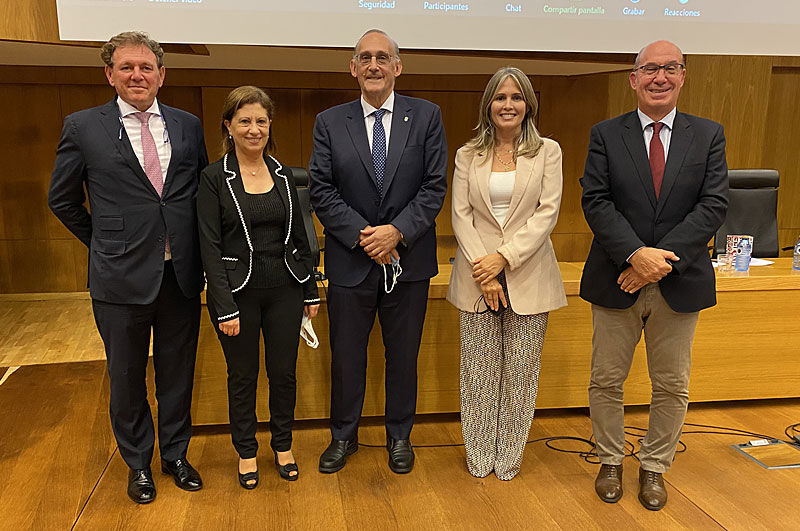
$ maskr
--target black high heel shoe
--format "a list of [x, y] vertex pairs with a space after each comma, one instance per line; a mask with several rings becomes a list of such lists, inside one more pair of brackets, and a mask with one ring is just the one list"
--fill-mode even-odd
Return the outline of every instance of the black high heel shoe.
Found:
[[[259, 474], [258, 470], [252, 472], [242, 473], [237, 470], [238, 476], [238, 480], [241, 486], [246, 489], [249, 490], [255, 489], [259, 482]], [[254, 480], [253, 484], [249, 482]]]
[[[278, 459], [277, 452], [275, 452], [275, 464], [280, 476], [284, 479], [288, 481], [296, 481], [299, 476], [299, 470], [297, 465], [295, 462], [289, 463], [285, 465], [280, 465]], [[295, 472], [295, 474], [291, 476], [291, 472]]]

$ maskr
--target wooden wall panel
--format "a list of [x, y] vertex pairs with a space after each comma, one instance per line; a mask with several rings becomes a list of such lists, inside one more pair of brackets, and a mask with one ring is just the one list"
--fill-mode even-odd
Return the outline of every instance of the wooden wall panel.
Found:
[[60, 117], [58, 91], [56, 87], [38, 86], [0, 85], [0, 99], [3, 109], [0, 125], [0, 157], [2, 161], [0, 185], [0, 238], [19, 240], [47, 239], [52, 236], [48, 221], [47, 192], [60, 130]]
[[7, 40], [17, 40], [39, 42], [59, 42], [57, 14], [55, 0], [8, 0], [0, 3], [0, 39]]
[[796, 132], [800, 124], [800, 69], [782, 69], [772, 74], [772, 83], [768, 99], [769, 103], [766, 121], [766, 129], [769, 133], [764, 143], [763, 158], [763, 167], [779, 169], [780, 181], [778, 199], [778, 226], [783, 229], [790, 229], [794, 236], [789, 243], [780, 242], [785, 246], [795, 242], [800, 230], [800, 167], [800, 143]]
[[730, 168], [759, 168], [762, 162], [762, 151], [766, 137], [766, 120], [772, 74], [772, 57], [754, 56], [690, 56], [687, 60], [687, 73], [686, 82], [680, 96], [679, 107], [681, 111], [700, 116], [719, 122], [725, 127], [728, 164]]

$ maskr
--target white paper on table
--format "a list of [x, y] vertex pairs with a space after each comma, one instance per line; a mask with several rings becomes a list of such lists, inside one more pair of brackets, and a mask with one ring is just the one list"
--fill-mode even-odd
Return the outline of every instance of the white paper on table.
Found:
[[[774, 264], [774, 261], [751, 257], [750, 266], [763, 266], [770, 265]], [[719, 266], [716, 260], [712, 260], [712, 265], [715, 269]]]

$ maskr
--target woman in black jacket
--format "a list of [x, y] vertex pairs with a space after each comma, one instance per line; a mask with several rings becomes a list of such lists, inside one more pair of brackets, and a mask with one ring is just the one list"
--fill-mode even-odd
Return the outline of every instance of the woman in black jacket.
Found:
[[287, 480], [297, 480], [298, 472], [291, 449], [296, 391], [295, 373], [300, 330], [303, 314], [311, 318], [317, 314], [320, 302], [313, 273], [312, 259], [293, 179], [271, 155], [275, 147], [269, 130], [274, 113], [274, 103], [262, 90], [250, 85], [231, 90], [224, 105], [222, 119], [223, 157], [202, 171], [197, 202], [198, 221], [202, 258], [206, 274], [208, 308], [227, 361], [229, 413], [233, 444], [239, 456], [239, 482], [244, 488], [253, 489], [258, 483], [255, 403], [259, 364], [259, 337], [263, 332], [269, 389], [271, 444], [280, 475]]

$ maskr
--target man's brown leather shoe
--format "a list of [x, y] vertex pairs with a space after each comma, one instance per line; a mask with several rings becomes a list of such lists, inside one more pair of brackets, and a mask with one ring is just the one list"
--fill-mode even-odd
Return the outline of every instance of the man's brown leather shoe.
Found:
[[611, 503], [615, 503], [621, 498], [623, 493], [622, 486], [622, 464], [618, 465], [602, 464], [599, 472], [595, 481], [595, 489], [597, 494], [604, 502]]
[[641, 468], [639, 470], [639, 490], [638, 499], [645, 508], [655, 511], [662, 509], [665, 505], [667, 501], [667, 492], [663, 480], [662, 474], [645, 470]]

